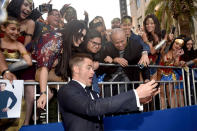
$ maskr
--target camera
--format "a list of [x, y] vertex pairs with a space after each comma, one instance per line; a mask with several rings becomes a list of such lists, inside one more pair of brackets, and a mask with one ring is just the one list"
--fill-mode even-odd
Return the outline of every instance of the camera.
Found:
[[42, 13], [47, 13], [51, 11], [52, 9], [52, 4], [42, 4], [44, 5], [39, 5], [39, 11]]
[[144, 66], [145, 65], [141, 64], [136, 65], [141, 69], [145, 68], [144, 67]]

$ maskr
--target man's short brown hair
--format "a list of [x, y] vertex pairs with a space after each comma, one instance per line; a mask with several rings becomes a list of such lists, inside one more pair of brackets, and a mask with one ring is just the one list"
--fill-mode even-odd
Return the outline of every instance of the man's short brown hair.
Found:
[[75, 53], [77, 54], [73, 55], [69, 61], [69, 66], [72, 71], [73, 66], [78, 64], [84, 60], [86, 58], [91, 59], [89, 60], [93, 60], [93, 57], [91, 55], [84, 53]]
[[53, 15], [53, 12], [57, 12], [60, 13], [58, 9], [53, 9], [48, 12], [48, 16]]
[[5, 82], [0, 82], [0, 87], [3, 83], [6, 87], [7, 85], [7, 83]]

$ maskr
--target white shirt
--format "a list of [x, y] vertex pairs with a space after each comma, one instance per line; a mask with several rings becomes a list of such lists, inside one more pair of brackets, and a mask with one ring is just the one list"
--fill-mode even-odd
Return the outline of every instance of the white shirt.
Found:
[[[139, 111], [143, 111], [143, 105], [140, 105], [139, 97], [135, 89], [133, 89], [134, 93], [136, 97], [136, 100], [137, 106], [139, 109]], [[86, 85], [82, 83], [79, 81], [73, 79], [71, 80], [78, 82], [85, 90]], [[91, 92], [90, 93], [91, 97], [94, 101], [94, 98]]]
[[[85, 87], [87, 86], [79, 81], [72, 79], [74, 81], [78, 82], [85, 90], [86, 91]], [[91, 97], [94, 101], [94, 98], [91, 92], [90, 93]]]

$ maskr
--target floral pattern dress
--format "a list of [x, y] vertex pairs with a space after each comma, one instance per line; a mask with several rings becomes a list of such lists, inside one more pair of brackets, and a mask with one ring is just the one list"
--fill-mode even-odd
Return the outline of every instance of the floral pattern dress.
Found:
[[61, 53], [62, 51], [62, 37], [61, 39], [62, 34], [55, 31], [47, 33], [46, 33], [42, 35], [40, 39], [38, 40], [38, 44], [36, 45], [34, 54], [37, 62], [37, 68], [43, 67], [44, 66], [48, 68], [48, 70], [51, 70], [55, 61]]

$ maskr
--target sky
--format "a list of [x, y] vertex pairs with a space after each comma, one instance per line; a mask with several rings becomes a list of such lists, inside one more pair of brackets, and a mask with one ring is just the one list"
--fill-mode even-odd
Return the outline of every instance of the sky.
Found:
[[[107, 29], [111, 28], [111, 20], [114, 18], [119, 17], [120, 19], [120, 11], [119, 4], [119, 0], [52, 0], [51, 4], [53, 4], [53, 8], [56, 9], [61, 9], [61, 7], [65, 4], [71, 4], [77, 11], [78, 19], [84, 19], [84, 10], [88, 12], [89, 16], [89, 21], [90, 21], [96, 16], [102, 16], [104, 19]], [[36, 7], [41, 4], [44, 3], [46, 3], [50, 0], [34, 0], [35, 6]], [[129, 4], [127, 0], [127, 5]], [[128, 12], [130, 12], [129, 10]]]

